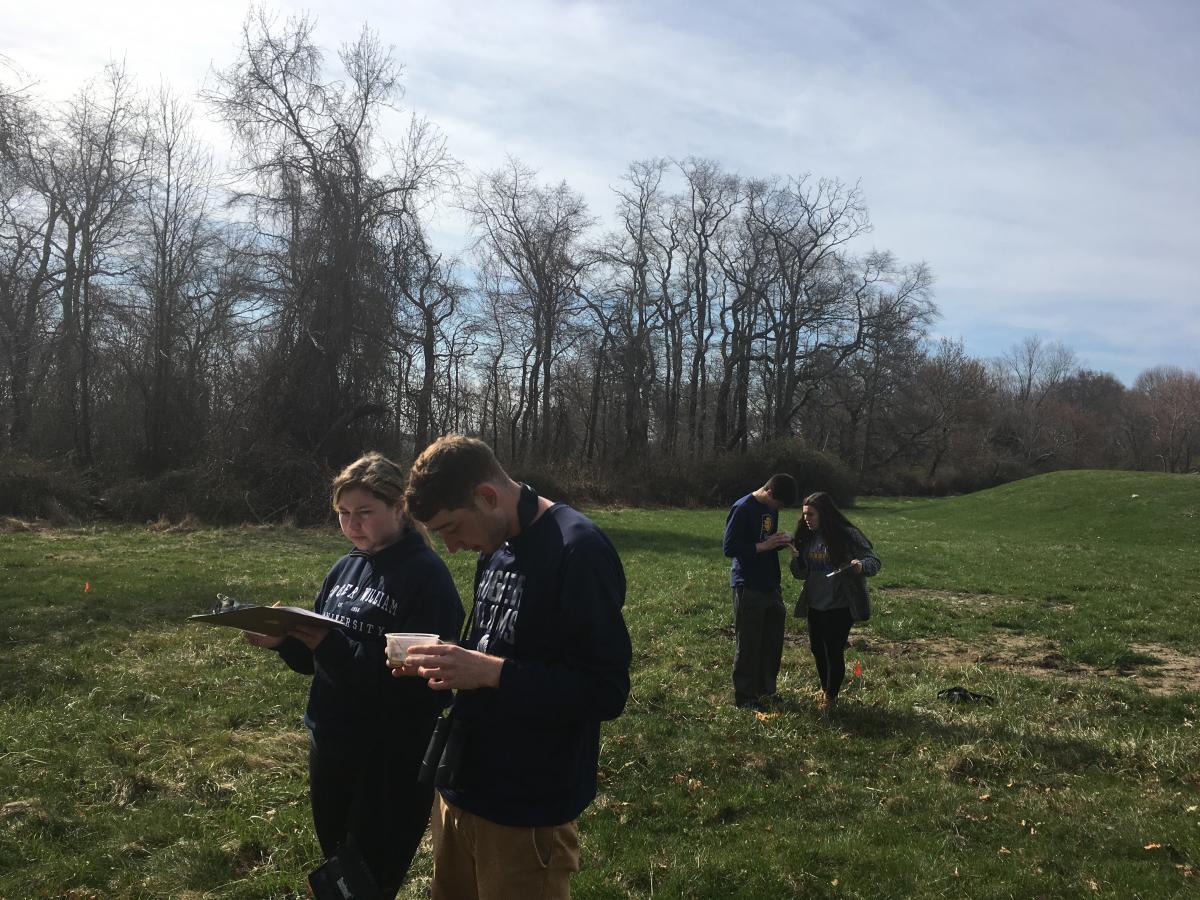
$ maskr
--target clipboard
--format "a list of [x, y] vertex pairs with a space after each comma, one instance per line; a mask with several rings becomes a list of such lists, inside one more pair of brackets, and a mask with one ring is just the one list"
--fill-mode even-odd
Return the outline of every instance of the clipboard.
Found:
[[188, 621], [193, 622], [225, 626], [271, 636], [283, 636], [291, 628], [297, 626], [317, 626], [329, 628], [339, 626], [340, 622], [330, 617], [297, 607], [287, 606], [241, 606], [227, 611], [189, 616]]

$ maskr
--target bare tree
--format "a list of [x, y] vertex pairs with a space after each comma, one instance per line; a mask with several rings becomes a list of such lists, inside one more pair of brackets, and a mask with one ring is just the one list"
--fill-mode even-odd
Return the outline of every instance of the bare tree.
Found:
[[210, 153], [201, 147], [190, 128], [192, 110], [162, 87], [151, 105], [146, 146], [146, 179], [139, 201], [137, 250], [132, 273], [135, 290], [125, 307], [132, 319], [138, 350], [124, 357], [127, 369], [139, 386], [144, 404], [145, 459], [150, 472], [183, 462], [188, 446], [195, 447], [197, 435], [204, 433], [205, 418], [201, 406], [201, 359], [212, 334], [213, 319], [232, 315], [228, 292], [213, 290], [213, 270], [221, 264], [223, 248], [212, 214], [213, 173]]
[[506, 166], [478, 178], [464, 196], [463, 204], [478, 235], [476, 247], [508, 279], [525, 304], [525, 344], [532, 349], [532, 361], [527, 374], [523, 412], [515, 454], [523, 459], [532, 442], [538, 458], [553, 458], [551, 413], [554, 363], [565, 348], [560, 344], [568, 323], [581, 307], [581, 283], [584, 272], [595, 262], [595, 256], [583, 246], [584, 235], [593, 223], [583, 198], [563, 182], [553, 186], [538, 186], [534, 171], [511, 157]]
[[27, 144], [30, 181], [43, 198], [49, 214], [59, 271], [55, 278], [60, 317], [56, 345], [56, 365], [61, 395], [72, 430], [74, 458], [82, 465], [93, 461], [92, 379], [96, 355], [96, 338], [111, 283], [127, 274], [121, 252], [131, 238], [131, 215], [141, 188], [145, 159], [142, 111], [122, 65], [109, 64], [102, 85], [89, 84], [75, 96], [42, 144]]
[[622, 176], [623, 185], [615, 189], [619, 230], [608, 238], [601, 254], [606, 264], [601, 276], [611, 281], [608, 291], [599, 286], [591, 293], [595, 301], [593, 308], [603, 338], [595, 351], [596, 366], [591, 401], [588, 460], [600, 401], [602, 362], [611, 357], [617, 374], [619, 397], [615, 401], [623, 411], [621, 451], [629, 457], [644, 452], [649, 444], [651, 399], [656, 379], [655, 336], [660, 327], [661, 309], [655, 290], [655, 271], [665, 263], [658, 256], [662, 244], [655, 234], [660, 231], [666, 202], [661, 182], [670, 164], [664, 159], [633, 162]]
[[743, 187], [738, 176], [725, 172], [716, 161], [689, 158], [678, 165], [686, 181], [685, 194], [678, 202], [686, 237], [683, 246], [683, 292], [686, 298], [688, 336], [691, 350], [688, 387], [686, 393], [686, 412], [688, 447], [691, 454], [700, 455], [706, 437], [708, 408], [708, 357], [715, 329], [714, 306], [725, 289], [724, 274], [717, 258], [720, 234], [741, 203]]
[[6, 90], [0, 84], [0, 357], [7, 391], [5, 436], [10, 446], [23, 448], [31, 426], [38, 369], [43, 370], [48, 348], [45, 336], [51, 314], [50, 298], [55, 292], [59, 268], [53, 238], [59, 214], [54, 198], [37, 190], [34, 168], [40, 161], [32, 150], [43, 142], [45, 124], [20, 92]]
[[686, 321], [689, 304], [686, 292], [677, 289], [677, 269], [683, 267], [683, 252], [686, 218], [679, 202], [669, 202], [657, 218], [657, 227], [650, 232], [653, 251], [649, 258], [649, 274], [661, 329], [663, 372], [657, 416], [660, 449], [663, 456], [671, 457], [677, 452], [682, 408], [683, 363], [686, 340]]
[[1054, 399], [1061, 411], [1059, 426], [1065, 439], [1063, 464], [1073, 468], [1116, 468], [1131, 464], [1133, 455], [1123, 439], [1122, 405], [1127, 393], [1123, 384], [1109, 373], [1080, 369], [1075, 371], [1057, 386]]
[[928, 299], [931, 277], [926, 266], [920, 264], [904, 268], [893, 267], [887, 286], [876, 292], [866, 303], [861, 349], [851, 357], [847, 366], [854, 389], [846, 399], [845, 409], [849, 417], [850, 445], [844, 448], [843, 456], [861, 479], [870, 467], [884, 466], [905, 451], [899, 446], [880, 447], [885, 432], [891, 430], [885, 422], [894, 410], [904, 386], [916, 375], [923, 357], [921, 344], [936, 312]]
[[1165, 472], [1191, 472], [1194, 459], [1200, 455], [1200, 374], [1174, 366], [1159, 366], [1144, 371], [1135, 380], [1133, 391], [1145, 397], [1149, 415], [1154, 452]]
[[750, 433], [749, 414], [752, 362], [762, 360], [762, 343], [767, 336], [767, 314], [765, 309], [778, 294], [778, 280], [768, 236], [751, 212], [771, 185], [765, 182], [751, 181], [746, 183], [747, 201], [732, 227], [724, 230], [718, 255], [724, 278], [729, 290], [722, 294], [717, 319], [721, 329], [719, 345], [720, 375], [716, 393], [713, 426], [713, 448], [717, 451], [748, 448]]
[[1074, 353], [1059, 342], [1046, 343], [1038, 335], [1032, 335], [1012, 347], [993, 363], [994, 373], [1005, 399], [1005, 420], [1001, 423], [999, 438], [1020, 461], [1037, 466], [1053, 458], [1059, 452], [1049, 428], [1051, 420], [1046, 407], [1059, 385], [1072, 373], [1076, 366]]
[[900, 405], [895, 423], [898, 436], [896, 447], [903, 452], [912, 448], [923, 454], [927, 462], [926, 478], [932, 485], [940, 467], [952, 450], [959, 435], [984, 426], [990, 414], [989, 400], [994, 389], [985, 365], [967, 354], [961, 341], [941, 339], [934, 353], [926, 357], [918, 369], [905, 402]]
[[[424, 231], [415, 219], [409, 218], [399, 222], [390, 242], [389, 292], [397, 306], [394, 315], [398, 323], [397, 338], [418, 349], [421, 365], [421, 380], [415, 394], [414, 454], [418, 454], [434, 439], [435, 387], [440, 371], [448, 371], [450, 367], [443, 364], [454, 358], [454, 352], [441, 350], [445, 342], [442, 328], [456, 315], [465, 289], [453, 275], [453, 263], [431, 249]], [[397, 351], [405, 354], [407, 348], [397, 346]]]
[[813, 185], [806, 176], [792, 179], [763, 194], [751, 211], [771, 245], [778, 282], [778, 302], [767, 307], [769, 339], [764, 377], [766, 392], [766, 431], [774, 437], [790, 433], [791, 424], [820, 382], [844, 363], [861, 345], [868, 307], [877, 290], [894, 269], [889, 255], [874, 253], [857, 262], [843, 256], [844, 245], [870, 228], [859, 186], [848, 187], [835, 180], [822, 179]]
[[348, 427], [363, 419], [384, 417], [387, 407], [380, 400], [390, 382], [389, 305], [381, 274], [395, 261], [381, 236], [393, 223], [414, 218], [416, 197], [447, 165], [443, 143], [423, 120], [413, 119], [407, 144], [399, 150], [385, 147], [378, 138], [379, 118], [400, 95], [399, 66], [368, 28], [338, 54], [346, 81], [326, 80], [323, 54], [312, 39], [312, 21], [304, 16], [280, 25], [258, 9], [245, 21], [239, 62], [216, 75], [216, 87], [204, 94], [232, 129], [245, 163], [240, 173], [245, 185], [239, 196], [254, 212], [265, 251], [262, 261], [274, 286], [277, 372], [270, 405], [274, 427], [291, 435], [291, 443], [325, 457], [350, 454]]

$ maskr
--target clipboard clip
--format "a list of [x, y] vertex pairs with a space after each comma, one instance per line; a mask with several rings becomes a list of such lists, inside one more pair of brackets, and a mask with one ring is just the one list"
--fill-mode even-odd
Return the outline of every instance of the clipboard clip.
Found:
[[242, 602], [231, 596], [221, 593], [217, 593], [215, 602], [210, 610], [211, 614], [218, 614], [225, 613], [254, 605]]

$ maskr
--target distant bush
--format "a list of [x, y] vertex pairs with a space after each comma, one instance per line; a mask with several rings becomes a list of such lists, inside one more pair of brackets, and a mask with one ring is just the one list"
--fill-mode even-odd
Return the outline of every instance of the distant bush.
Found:
[[509, 474], [515, 481], [529, 483], [540, 495], [554, 500], [572, 504], [579, 502], [581, 497], [586, 496], [591, 499], [589, 490], [581, 484], [582, 479], [579, 472], [562, 469], [556, 470], [530, 465], [513, 467]]
[[86, 518], [94, 513], [95, 500], [83, 472], [68, 466], [57, 466], [50, 462], [17, 455], [0, 456], [0, 514], [23, 518], [42, 518], [60, 525], [74, 519]]
[[1026, 477], [1035, 473], [1015, 463], [999, 463], [993, 460], [980, 460], [977, 465], [962, 463], [941, 465], [936, 470], [933, 478], [929, 477], [927, 469], [922, 466], [899, 466], [872, 473], [861, 486], [861, 493], [884, 496], [945, 496], [972, 493]]
[[201, 487], [194, 471], [180, 470], [165, 473], [155, 478], [124, 478], [107, 487], [103, 493], [102, 501], [105, 511], [118, 519], [137, 521], [153, 521], [163, 517], [167, 519], [179, 519], [191, 512], [201, 493]]
[[239, 517], [233, 497], [215, 490], [212, 477], [202, 469], [172, 470], [152, 478], [125, 477], [108, 486], [103, 494], [102, 501], [105, 513], [120, 520], [143, 522], [163, 521], [176, 522], [190, 515], [212, 523], [224, 523], [246, 518], [243, 512]]
[[299, 525], [319, 524], [329, 520], [331, 513], [329, 488], [335, 472], [311, 456], [285, 452], [264, 451], [255, 456], [248, 456], [240, 460], [235, 470], [235, 488], [241, 490], [242, 519], [250, 518], [263, 522], [276, 522], [290, 517]]
[[780, 440], [753, 449], [746, 454], [728, 453], [712, 459], [667, 459], [650, 454], [599, 470], [590, 470], [585, 477], [568, 485], [580, 499], [595, 503], [613, 502], [636, 506], [724, 506], [761, 486], [773, 473], [789, 473], [796, 479], [801, 496], [817, 490], [828, 490], [843, 506], [852, 504], [855, 496], [854, 479], [846, 468], [830, 455], [811, 450], [797, 440]]
[[[303, 526], [330, 522], [329, 484], [337, 467], [293, 450], [260, 445], [231, 461], [207, 463], [143, 478], [111, 467], [86, 470], [12, 454], [0, 457], [0, 516], [45, 519], [58, 523], [101, 517], [169, 526], [188, 520], [216, 524], [291, 522]], [[761, 486], [772, 473], [783, 472], [794, 476], [801, 497], [818, 490], [828, 491], [841, 507], [852, 507], [858, 494], [920, 496], [970, 493], [1029, 476], [1029, 467], [1011, 459], [980, 458], [976, 464], [961, 461], [940, 466], [931, 480], [923, 467], [901, 465], [869, 473], [860, 484], [848, 467], [832, 455], [814, 449], [793, 437], [755, 446], [745, 453], [727, 453], [703, 459], [665, 458], [653, 449], [623, 460], [562, 464], [526, 463], [509, 467], [514, 479], [532, 484], [543, 496], [577, 505], [611, 505], [669, 507], [725, 506]], [[396, 457], [403, 467], [411, 461]]]
[[705, 503], [724, 506], [761, 486], [774, 473], [790, 473], [796, 480], [800, 498], [818, 490], [828, 492], [840, 507], [853, 506], [857, 491], [854, 477], [846, 466], [829, 454], [814, 450], [795, 439], [780, 439], [753, 449], [747, 454], [728, 454], [709, 461], [705, 464], [705, 479], [709, 486], [704, 499]]
[[969, 468], [962, 466], [949, 465], [939, 468], [933, 480], [923, 479], [921, 490], [914, 492], [939, 496], [965, 494], [996, 486], [1002, 481], [995, 473], [993, 467], [979, 468]]
[[703, 505], [700, 495], [701, 481], [697, 473], [697, 464], [688, 461], [649, 456], [630, 461], [611, 472], [608, 478], [614, 500], [627, 505], [644, 506], [670, 506], [683, 507]]
[[243, 462], [235, 468], [205, 466], [169, 471], [152, 478], [124, 478], [112, 484], [105, 490], [102, 503], [105, 514], [121, 520], [151, 522], [164, 519], [175, 523], [193, 517], [212, 524], [232, 524], [246, 522], [276, 523], [289, 519], [300, 524], [318, 524], [328, 521], [330, 514], [328, 487], [331, 479], [320, 465], [310, 460], [283, 456]]
[[930, 493], [930, 486], [925, 468], [913, 466], [891, 468], [882, 472], [874, 472], [866, 477], [861, 487], [864, 494], [873, 495], [909, 496], [924, 495]]

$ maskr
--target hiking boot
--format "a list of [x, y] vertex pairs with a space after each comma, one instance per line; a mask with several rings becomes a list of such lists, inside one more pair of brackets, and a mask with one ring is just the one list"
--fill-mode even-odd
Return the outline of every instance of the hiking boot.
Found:
[[769, 710], [764, 704], [758, 701], [744, 701], [736, 704], [738, 709], [760, 712], [765, 712]]

